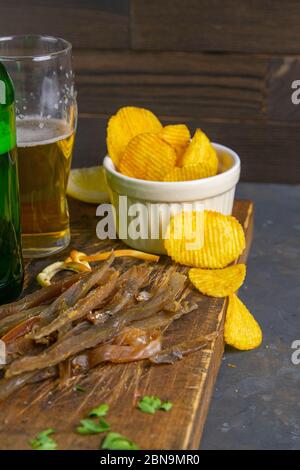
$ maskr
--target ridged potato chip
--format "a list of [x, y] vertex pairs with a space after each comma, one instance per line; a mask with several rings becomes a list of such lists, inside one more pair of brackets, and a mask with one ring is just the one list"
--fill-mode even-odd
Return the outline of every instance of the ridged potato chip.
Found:
[[211, 270], [207, 269], [195, 268], [190, 269], [189, 274], [189, 278], [192, 283], [202, 294], [214, 297], [225, 297], [231, 295], [239, 289], [243, 283], [246, 275], [246, 264], [237, 264], [221, 269], [217, 269]]
[[229, 301], [227, 309], [224, 330], [224, 338], [226, 343], [240, 350], [249, 350], [258, 347], [262, 341], [262, 332], [260, 326], [247, 308], [239, 298], [235, 294], [229, 295]]
[[132, 138], [141, 133], [149, 132], [151, 133], [160, 132], [163, 127], [157, 117], [149, 110], [142, 108], [128, 106], [119, 109], [118, 112], [109, 119], [107, 130], [107, 145], [108, 153], [117, 168], [127, 145]]
[[216, 175], [218, 170], [218, 160], [216, 152], [207, 136], [201, 129], [197, 129], [190, 143], [184, 153], [179, 163], [180, 166], [185, 166], [195, 164], [200, 164], [205, 163], [209, 166], [210, 170], [210, 176]]
[[[206, 268], [222, 268], [233, 262], [243, 251], [245, 247], [245, 238], [243, 228], [233, 216], [226, 216], [220, 213], [212, 211], [203, 211], [203, 225], [201, 228], [197, 223], [198, 211], [191, 211], [189, 212], [181, 212], [176, 214], [170, 218], [170, 222], [165, 236], [164, 245], [168, 255], [176, 262], [188, 266]], [[203, 232], [202, 245], [198, 243], [201, 237], [200, 230]], [[192, 230], [186, 230], [186, 227], [192, 227]]]
[[166, 173], [170, 172], [175, 165], [176, 159], [176, 152], [171, 146], [160, 138], [158, 134], [148, 133], [144, 133], [136, 136], [130, 140], [120, 161], [120, 171], [124, 174], [131, 177], [147, 180], [162, 181]]
[[176, 151], [178, 158], [182, 155], [186, 149], [190, 141], [191, 137], [190, 132], [187, 126], [183, 124], [178, 124], [174, 125], [168, 125], [164, 126], [162, 130], [160, 131], [159, 136], [173, 147]]
[[205, 178], [211, 176], [211, 168], [206, 163], [200, 164], [190, 165], [183, 167], [176, 167], [167, 174], [164, 178], [164, 182], [171, 182], [188, 181]]

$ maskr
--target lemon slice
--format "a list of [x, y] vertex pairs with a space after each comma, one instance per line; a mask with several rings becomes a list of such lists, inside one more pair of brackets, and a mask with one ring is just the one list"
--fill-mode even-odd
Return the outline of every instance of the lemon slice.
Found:
[[67, 194], [72, 197], [81, 201], [89, 203], [94, 203], [96, 204], [109, 201], [108, 189], [106, 183], [104, 170], [103, 166], [95, 166], [95, 167], [72, 169], [69, 177], [67, 189]]

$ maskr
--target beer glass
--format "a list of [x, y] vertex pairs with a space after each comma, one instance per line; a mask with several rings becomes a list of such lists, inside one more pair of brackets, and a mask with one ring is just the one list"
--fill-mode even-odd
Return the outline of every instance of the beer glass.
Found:
[[43, 257], [62, 250], [69, 244], [70, 238], [69, 217], [66, 196], [66, 189], [70, 169], [77, 119], [76, 94], [71, 62], [72, 45], [63, 39], [45, 36], [27, 35], [0, 38], [0, 62], [3, 62], [13, 81], [16, 93], [16, 118], [21, 210], [22, 243], [24, 257]]

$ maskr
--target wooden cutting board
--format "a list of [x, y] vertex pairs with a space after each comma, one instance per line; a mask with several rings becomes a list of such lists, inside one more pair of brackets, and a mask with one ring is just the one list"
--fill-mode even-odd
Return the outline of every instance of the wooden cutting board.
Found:
[[[102, 439], [102, 435], [90, 436], [81, 436], [75, 433], [74, 429], [79, 421], [85, 417], [90, 409], [104, 402], [111, 406], [107, 418], [113, 431], [118, 432], [135, 441], [141, 449], [198, 449], [215, 381], [221, 362], [224, 348], [223, 337], [221, 333], [209, 346], [184, 358], [173, 365], [151, 365], [146, 361], [121, 365], [102, 365], [92, 370], [83, 378], [78, 378], [66, 389], [60, 390], [55, 382], [50, 380], [42, 383], [26, 386], [0, 405], [0, 449], [29, 449], [28, 440], [43, 429], [51, 427], [57, 431], [55, 437], [59, 449], [98, 449]], [[226, 299], [217, 299], [203, 296], [194, 289], [193, 298], [198, 304], [198, 309], [173, 323], [169, 334], [174, 335], [181, 340], [191, 339], [195, 335], [205, 335], [213, 331], [222, 332], [226, 309]], [[96, 237], [95, 231], [97, 220], [95, 216], [95, 207], [71, 200], [70, 205], [72, 228], [72, 247], [83, 250], [89, 253], [113, 246], [122, 246], [120, 242], [101, 242]], [[253, 224], [253, 204], [248, 201], [235, 201], [234, 214], [245, 228], [247, 247], [240, 260], [246, 262], [252, 238]], [[170, 412], [158, 412], [154, 415], [144, 414], [136, 408], [137, 399], [145, 395], [156, 395], [175, 404]], [[29, 292], [36, 288], [35, 274], [56, 258], [26, 262], [25, 292]], [[75, 384], [80, 384], [86, 391], [81, 393], [75, 390]], [[168, 257], [162, 257], [160, 262], [163, 266], [169, 263]], [[65, 254], [60, 253], [56, 259], [63, 259]]]

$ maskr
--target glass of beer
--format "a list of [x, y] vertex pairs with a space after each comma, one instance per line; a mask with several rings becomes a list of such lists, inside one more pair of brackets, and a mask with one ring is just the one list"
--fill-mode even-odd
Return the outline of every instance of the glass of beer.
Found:
[[21, 208], [22, 241], [24, 257], [43, 257], [59, 251], [66, 247], [70, 240], [69, 216], [66, 195], [66, 189], [71, 163], [77, 118], [76, 94], [71, 62], [72, 45], [63, 39], [45, 36], [27, 35], [0, 38], [0, 62], [3, 62], [13, 81], [16, 92], [16, 119]]

